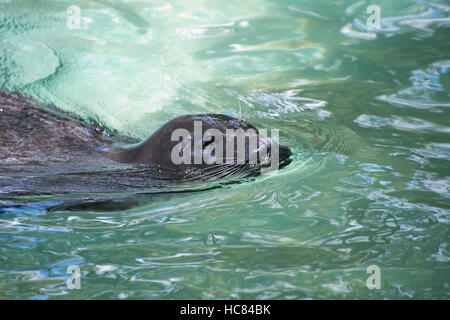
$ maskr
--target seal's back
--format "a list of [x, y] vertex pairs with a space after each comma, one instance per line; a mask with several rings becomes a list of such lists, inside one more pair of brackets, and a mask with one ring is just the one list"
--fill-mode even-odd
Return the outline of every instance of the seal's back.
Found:
[[84, 126], [77, 121], [54, 114], [43, 109], [50, 110], [52, 106], [45, 106], [30, 98], [26, 98], [19, 94], [3, 89], [0, 92], [0, 164], [23, 163], [46, 163], [50, 161], [65, 161], [92, 156], [103, 144], [94, 128]]

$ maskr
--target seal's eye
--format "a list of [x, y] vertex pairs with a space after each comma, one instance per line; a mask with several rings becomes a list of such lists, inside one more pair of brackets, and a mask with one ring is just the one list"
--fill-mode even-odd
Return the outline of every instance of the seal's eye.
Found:
[[215, 141], [215, 137], [213, 135], [210, 140], [207, 141], [203, 140], [202, 143], [202, 149], [206, 149], [204, 148], [206, 147], [210, 144]]

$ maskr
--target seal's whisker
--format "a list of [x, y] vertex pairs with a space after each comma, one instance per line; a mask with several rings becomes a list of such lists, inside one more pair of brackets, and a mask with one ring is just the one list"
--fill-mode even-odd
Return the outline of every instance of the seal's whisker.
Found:
[[217, 170], [209, 170], [201, 171], [200, 177], [202, 178], [209, 177], [218, 177], [223, 176], [224, 171], [225, 172], [229, 172], [230, 168], [231, 170], [234, 168], [228, 166], [224, 167], [214, 168]]
[[[189, 173], [184, 180], [187, 181], [193, 180], [201, 178], [201, 179], [205, 177], [210, 176], [223, 171], [226, 170], [226, 166], [225, 168], [221, 168], [218, 167], [214, 168], [205, 168], [205, 170], [198, 171], [192, 172]], [[216, 170], [211, 170], [214, 169]]]
[[203, 168], [199, 171], [194, 171], [190, 172], [185, 176], [197, 176], [200, 172], [200, 174], [204, 174], [206, 173], [210, 174], [223, 171], [223, 170], [227, 170], [230, 166], [218, 165], [214, 165], [210, 167]]
[[214, 179], [214, 180], [217, 179], [222, 178], [235, 174], [240, 168], [237, 166], [233, 166], [235, 167], [232, 167], [228, 170], [223, 170], [221, 174], [215, 176]]
[[212, 180], [211, 177], [217, 178], [218, 177], [224, 176], [223, 173], [233, 169], [233, 167], [231, 166], [226, 166], [216, 165], [218, 166], [203, 168], [202, 170], [190, 173], [190, 177], [184, 180], [186, 181], [193, 180], [193, 179]]

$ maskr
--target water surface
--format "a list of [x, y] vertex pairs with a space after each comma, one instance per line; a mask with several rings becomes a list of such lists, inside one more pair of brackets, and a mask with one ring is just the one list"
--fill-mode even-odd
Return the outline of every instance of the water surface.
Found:
[[[0, 85], [98, 122], [131, 138], [144, 139], [167, 121], [178, 115], [211, 112], [241, 117], [260, 128], [279, 128], [281, 141], [295, 152], [293, 164], [278, 173], [213, 189], [203, 186], [177, 186], [186, 192], [146, 192], [137, 185], [127, 190], [112, 190], [108, 181], [96, 180], [100, 190], [79, 190], [76, 177], [68, 180], [74, 192], [42, 194], [42, 185], [23, 182], [38, 172], [52, 176], [45, 168], [16, 168], [17, 189], [29, 188], [26, 195], [0, 188], [0, 299], [286, 299], [323, 298], [370, 299], [449, 299], [450, 139], [450, 31], [449, 2], [420, 0], [379, 1], [381, 28], [373, 30], [367, 27], [369, 1], [218, 0], [190, 1], [48, 1], [4, 0], [0, 2]], [[68, 266], [81, 267], [81, 289], [68, 290], [66, 283]], [[381, 270], [381, 289], [368, 290], [366, 269], [373, 264]], [[69, 174], [90, 167], [84, 164], [67, 164], [60, 169]], [[104, 206], [82, 206], [99, 197], [114, 201]], [[74, 17], [73, 4], [80, 9], [79, 28]]]

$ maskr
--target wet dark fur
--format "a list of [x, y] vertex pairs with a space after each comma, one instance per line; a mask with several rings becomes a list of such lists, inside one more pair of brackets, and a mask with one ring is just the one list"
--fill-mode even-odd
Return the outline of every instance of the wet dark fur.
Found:
[[[112, 148], [113, 142], [132, 143], [138, 142], [119, 135], [113, 131], [104, 129], [98, 122], [91, 120], [85, 121], [72, 114], [4, 89], [0, 89], [0, 212], [9, 210], [9, 202], [17, 197], [60, 194], [75, 196], [73, 200], [68, 199], [47, 210], [87, 210], [89, 211], [116, 210], [129, 207], [153, 197], [206, 190], [192, 186], [186, 190], [177, 187], [180, 181], [205, 180], [212, 178], [221, 178], [245, 171], [253, 176], [247, 165], [239, 166], [216, 165], [193, 171], [186, 176], [183, 168], [177, 166], [170, 168], [169, 160], [157, 157], [153, 160], [154, 155], [161, 155], [171, 148], [171, 142], [167, 137], [162, 138], [161, 134], [169, 134], [176, 126], [187, 126], [190, 131], [191, 120], [202, 120], [205, 127], [229, 128], [253, 128], [249, 123], [221, 115], [203, 115], [181, 116], [165, 124], [149, 138], [137, 146], [124, 149]], [[291, 154], [288, 147], [280, 146], [280, 156], [283, 160], [283, 165], [287, 165]], [[117, 194], [122, 194], [138, 192], [142, 194], [142, 199], [134, 195], [116, 198]], [[216, 188], [226, 184], [207, 185], [206, 189]], [[164, 168], [167, 161], [169, 168]]]
[[0, 163], [45, 163], [53, 161], [66, 161], [89, 157], [99, 154], [101, 148], [107, 146], [107, 142], [102, 140], [104, 130], [99, 126], [82, 126], [77, 117], [68, 113], [57, 111], [55, 107], [39, 103], [33, 99], [2, 89], [0, 93]]
[[[2, 89], [0, 93], [0, 164], [9, 165], [22, 164], [45, 165], [56, 162], [96, 160], [103, 160], [129, 164], [133, 163], [150, 166], [158, 169], [158, 176], [148, 178], [160, 178], [160, 172], [170, 173], [171, 180], [208, 180], [221, 178], [236, 174], [256, 172], [265, 164], [261, 163], [250, 165], [248, 161], [249, 153], [259, 149], [246, 149], [247, 162], [236, 164], [202, 164], [186, 163], [176, 164], [171, 161], [171, 154], [178, 141], [172, 141], [171, 134], [177, 129], [183, 129], [188, 132], [194, 132], [194, 121], [201, 121], [205, 130], [212, 127], [223, 134], [224, 147], [226, 138], [225, 133], [229, 129], [253, 129], [256, 135], [258, 130], [246, 122], [223, 115], [208, 114], [179, 116], [166, 123], [145, 141], [140, 144], [121, 149], [111, 147], [111, 140], [107, 140], [104, 136], [112, 136], [113, 132], [106, 133], [98, 124], [92, 121], [85, 122], [70, 113], [60, 111], [53, 106], [42, 104], [33, 99]], [[280, 161], [280, 167], [287, 165], [291, 154], [290, 149], [272, 141], [272, 145], [279, 147]], [[194, 148], [192, 152], [192, 160], [195, 152], [200, 153]], [[234, 151], [235, 161], [237, 156], [236, 145]], [[199, 141], [205, 146], [208, 141]]]

